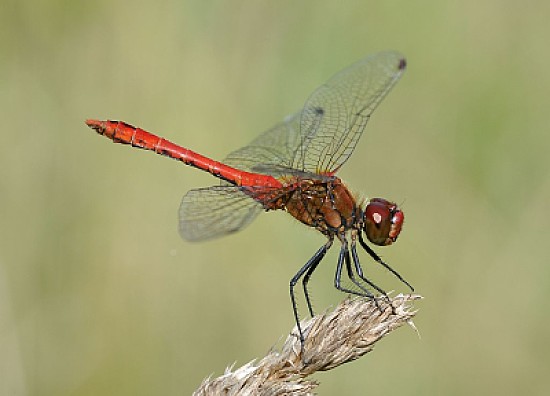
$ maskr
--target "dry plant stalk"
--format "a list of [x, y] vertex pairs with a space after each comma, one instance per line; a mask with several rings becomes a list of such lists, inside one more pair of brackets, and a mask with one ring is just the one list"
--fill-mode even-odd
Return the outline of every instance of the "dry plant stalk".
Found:
[[347, 299], [342, 302], [332, 311], [302, 322], [302, 326], [306, 338], [303, 358], [296, 326], [287, 338], [280, 352], [273, 350], [258, 362], [253, 361], [235, 370], [229, 366], [223, 375], [214, 379], [207, 378], [194, 393], [195, 396], [226, 395], [245, 395], [249, 396], [262, 395], [314, 395], [313, 390], [318, 386], [317, 381], [305, 379], [316, 371], [325, 371], [354, 360], [371, 351], [375, 343], [395, 329], [407, 323], [414, 327], [412, 320], [416, 313], [412, 308], [410, 302], [422, 298], [418, 295], [399, 295], [392, 299], [393, 312], [388, 302], [379, 299], [381, 310], [370, 300], [362, 298]]

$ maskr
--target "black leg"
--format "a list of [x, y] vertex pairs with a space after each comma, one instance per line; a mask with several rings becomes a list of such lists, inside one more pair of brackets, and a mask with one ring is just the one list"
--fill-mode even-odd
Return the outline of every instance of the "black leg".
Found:
[[[350, 275], [351, 266], [350, 261], [348, 248], [346, 243], [343, 243], [340, 252], [337, 265], [334, 284], [335, 288], [343, 292], [364, 297], [375, 298], [370, 292], [360, 285], [355, 282], [354, 279], [353, 274]], [[346, 262], [346, 267], [351, 281], [363, 291], [361, 292], [346, 288], [341, 285], [341, 278], [343, 263]]]
[[[326, 244], [322, 246], [294, 276], [290, 282], [290, 294], [293, 311], [300, 339], [302, 351], [303, 353], [304, 343], [305, 339], [301, 328], [294, 290], [294, 288], [301, 277], [305, 274], [309, 278], [314, 270], [325, 255], [327, 251], [332, 245], [332, 240], [329, 240]], [[312, 312], [311, 304], [310, 302], [306, 287], [307, 285], [307, 280], [304, 284], [304, 290], [306, 293], [306, 298], [311, 314]]]
[[[384, 290], [375, 284], [363, 275], [363, 271], [356, 251], [355, 240], [354, 240], [351, 247], [353, 260], [354, 261], [355, 269], [359, 278], [382, 294], [391, 307], [394, 314], [395, 314], [395, 309], [391, 303], [391, 299]], [[378, 303], [378, 302], [375, 298], [376, 307], [382, 312], [384, 311]]]
[[[307, 287], [309, 280], [313, 273], [324, 256], [324, 254], [323, 254], [313, 263], [311, 265], [307, 271], [302, 279], [302, 284], [305, 297], [310, 315], [311, 315], [312, 318], [314, 316], [314, 312], [312, 306], [309, 294]], [[325, 248], [325, 253], [330, 247], [330, 246]], [[331, 243], [332, 245], [332, 240]]]
[[360, 279], [376, 290], [380, 293], [387, 297], [387, 293], [381, 288], [364, 276], [362, 268], [359, 259], [358, 255], [356, 251], [356, 246], [355, 241], [351, 241], [351, 250], [354, 263], [356, 272]]
[[348, 277], [354, 285], [358, 287], [364, 294], [364, 296], [369, 298], [375, 300], [375, 298], [373, 294], [364, 286], [359, 282], [357, 280], [355, 277], [351, 263], [350, 255], [346, 242], [345, 247], [345, 259], [346, 269], [348, 276]]
[[373, 259], [384, 267], [388, 270], [402, 282], [407, 285], [410, 289], [410, 290], [414, 292], [414, 288], [398, 273], [394, 270], [379, 257], [364, 241], [362, 238], [362, 234], [360, 233], [358, 234], [359, 238], [359, 241], [361, 245]]

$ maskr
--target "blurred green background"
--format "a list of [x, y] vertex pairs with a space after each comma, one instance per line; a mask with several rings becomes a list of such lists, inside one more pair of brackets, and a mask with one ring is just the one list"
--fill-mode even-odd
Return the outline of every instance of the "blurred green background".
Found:
[[[86, 118], [120, 119], [162, 135], [218, 160], [301, 107], [311, 92], [334, 73], [370, 53], [393, 48], [406, 54], [409, 66], [405, 75], [374, 115], [356, 151], [339, 174], [359, 196], [381, 196], [401, 203], [407, 219], [403, 234], [395, 246], [377, 250], [425, 296], [415, 322], [422, 336], [405, 327], [386, 339], [366, 358], [319, 376], [319, 394], [392, 394], [415, 395], [513, 394], [546, 395], [549, 389], [550, 273], [548, 260], [550, 179], [548, 130], [550, 3], [541, 1], [321, 1], [177, 1], [141, 3], [133, 1], [3, 1], [0, 17], [0, 110], [2, 115], [0, 169], [0, 385], [1, 395], [189, 395], [208, 374], [220, 375], [227, 364], [241, 365], [263, 354], [292, 328], [293, 320], [288, 297], [288, 280], [325, 240], [283, 213], [265, 213], [242, 233], [197, 245], [182, 241], [177, 232], [177, 208], [186, 190], [217, 183], [212, 176], [149, 153], [112, 144], [83, 125]], [[318, 312], [336, 304], [344, 297], [332, 288], [337, 251], [333, 248], [312, 280], [313, 297]], [[405, 292], [403, 285], [376, 267], [363, 255], [366, 270], [385, 288]]]

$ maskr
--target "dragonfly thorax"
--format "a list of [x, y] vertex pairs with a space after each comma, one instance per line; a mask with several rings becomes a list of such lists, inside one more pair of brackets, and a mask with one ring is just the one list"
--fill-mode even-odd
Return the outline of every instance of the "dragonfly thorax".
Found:
[[339, 178], [335, 177], [318, 179], [303, 179], [289, 185], [289, 193], [286, 197], [284, 204], [281, 207], [299, 221], [318, 230], [322, 233], [328, 236], [332, 236], [344, 233], [352, 228], [361, 218], [361, 210], [357, 205], [354, 197], [348, 189]]

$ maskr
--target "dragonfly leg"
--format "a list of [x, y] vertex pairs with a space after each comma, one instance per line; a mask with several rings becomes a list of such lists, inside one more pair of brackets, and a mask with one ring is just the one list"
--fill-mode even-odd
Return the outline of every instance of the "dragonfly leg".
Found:
[[[378, 304], [373, 294], [357, 281], [353, 273], [350, 256], [347, 244], [347, 241], [343, 241], [338, 260], [335, 276], [335, 280], [334, 282], [335, 288], [343, 292], [351, 294], [369, 298], [374, 300], [376, 305]], [[347, 288], [341, 285], [341, 278], [343, 266], [344, 262], [346, 265], [346, 269], [348, 276], [352, 283], [360, 289], [360, 291], [355, 290]]]
[[385, 297], [388, 298], [387, 293], [381, 288], [364, 276], [362, 267], [360, 263], [358, 255], [356, 249], [356, 244], [354, 239], [351, 244], [351, 250], [354, 264], [356, 272], [359, 278], [370, 286], [376, 290]]
[[[302, 284], [305, 297], [310, 315], [313, 317], [314, 313], [311, 302], [307, 286], [311, 276], [324, 256], [324, 252], [321, 256], [310, 265], [302, 279]], [[332, 238], [325, 247], [325, 254], [331, 246], [332, 244]], [[316, 257], [317, 254], [312, 257]]]
[[297, 307], [294, 289], [300, 278], [305, 275], [303, 281], [303, 285], [306, 299], [310, 312], [313, 317], [313, 312], [307, 289], [307, 282], [309, 278], [332, 244], [332, 238], [326, 244], [321, 247], [295, 275], [290, 281], [290, 294], [293, 311], [299, 334], [301, 344], [302, 354], [303, 356], [304, 342], [305, 340], [301, 326]]
[[[374, 283], [364, 276], [363, 272], [356, 249], [355, 239], [351, 244], [351, 251], [356, 273], [360, 279], [379, 292], [392, 307], [393, 312], [393, 307], [391, 304], [391, 300], [385, 291]], [[380, 307], [377, 303], [377, 305], [380, 310]]]
[[364, 241], [362, 237], [361, 233], [358, 234], [359, 238], [359, 241], [364, 250], [377, 262], [387, 269], [402, 282], [409, 287], [412, 292], [414, 292], [414, 290], [413, 286], [404, 279], [398, 272], [393, 269], [380, 258]]

